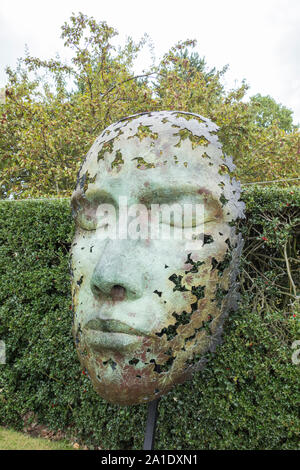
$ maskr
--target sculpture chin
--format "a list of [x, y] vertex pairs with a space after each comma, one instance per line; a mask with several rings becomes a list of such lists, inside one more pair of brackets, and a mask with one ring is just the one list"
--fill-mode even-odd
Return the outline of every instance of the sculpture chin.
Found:
[[[155, 341], [151, 338], [141, 337], [120, 333], [87, 332], [83, 331], [80, 342], [77, 346], [77, 350], [81, 364], [88, 372], [95, 390], [98, 394], [108, 402], [125, 406], [150, 402], [167, 393], [174, 385], [183, 383], [192, 377], [193, 373], [200, 370], [206, 362], [205, 354], [209, 349], [214, 350], [219, 341], [221, 332], [222, 314], [215, 322], [214, 326], [215, 334], [209, 337], [204, 330], [198, 339], [198, 344], [191, 350], [184, 351], [178, 348], [173, 349], [173, 356], [168, 355], [169, 351], [166, 345], [166, 340], [158, 337]], [[148, 359], [155, 356], [156, 360]]]
[[149, 368], [145, 368], [145, 370], [138, 369], [135, 365], [123, 364], [117, 354], [115, 355], [116, 363], [111, 359], [104, 365], [108, 368], [104, 374], [103, 369], [103, 353], [103, 349], [99, 354], [95, 351], [89, 353], [84, 359], [80, 357], [81, 365], [87, 370], [93, 385], [94, 390], [103, 398], [110, 403], [124, 406], [145, 403], [152, 401], [167, 393], [174, 385], [182, 383], [192, 376], [192, 371], [179, 371], [175, 374], [166, 372], [162, 374], [155, 372], [153, 376], [153, 365]]

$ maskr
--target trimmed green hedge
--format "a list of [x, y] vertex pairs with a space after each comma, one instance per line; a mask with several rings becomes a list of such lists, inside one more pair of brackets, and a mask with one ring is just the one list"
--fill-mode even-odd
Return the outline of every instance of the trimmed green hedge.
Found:
[[[254, 188], [244, 192], [243, 197], [247, 205], [247, 220], [242, 227], [246, 242], [241, 273], [242, 293], [239, 311], [231, 315], [226, 322], [224, 341], [215, 354], [211, 354], [205, 370], [195, 375], [193, 380], [175, 388], [160, 401], [156, 443], [156, 449], [299, 449], [299, 365], [292, 364], [292, 342], [300, 338], [299, 313], [295, 289], [297, 282], [297, 253], [297, 231], [299, 224], [300, 190], [295, 187], [290, 189]], [[54, 430], [63, 429], [91, 447], [96, 446], [106, 449], [138, 449], [142, 447], [147, 406], [121, 407], [104, 402], [93, 390], [87, 377], [82, 373], [75, 351], [71, 334], [72, 317], [68, 265], [68, 253], [73, 229], [68, 200], [0, 201], [0, 338], [6, 342], [7, 365], [0, 365], [0, 423], [19, 429], [23, 428], [23, 417], [29, 411], [33, 411], [39, 421]]]

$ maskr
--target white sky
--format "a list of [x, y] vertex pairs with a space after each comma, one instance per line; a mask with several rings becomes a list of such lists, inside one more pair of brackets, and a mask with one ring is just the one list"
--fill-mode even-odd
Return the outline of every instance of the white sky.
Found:
[[[155, 54], [157, 59], [179, 40], [197, 39], [198, 43], [196, 50], [201, 56], [205, 56], [208, 66], [220, 68], [229, 63], [230, 68], [226, 75], [226, 83], [228, 87], [233, 87], [244, 79], [250, 85], [249, 96], [258, 93], [271, 95], [277, 102], [281, 103], [294, 111], [294, 123], [300, 123], [300, 0], [179, 0], [84, 0], [53, 0], [46, 2], [39, 0], [0, 0], [0, 87], [5, 86], [5, 74], [4, 70], [7, 65], [15, 67], [17, 58], [23, 57], [26, 43], [31, 55], [46, 59], [52, 57], [58, 52], [62, 58], [66, 56], [60, 34], [60, 26], [69, 19], [72, 12], [82, 12], [100, 21], [104, 20], [119, 31], [118, 43], [122, 44], [125, 37], [131, 35], [136, 41], [147, 32], [152, 39], [155, 47]], [[150, 63], [149, 55], [145, 50], [144, 61], [138, 63], [138, 73]]]

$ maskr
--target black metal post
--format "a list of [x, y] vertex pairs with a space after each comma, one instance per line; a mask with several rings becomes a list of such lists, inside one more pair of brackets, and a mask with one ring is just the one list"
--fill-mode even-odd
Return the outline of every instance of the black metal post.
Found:
[[154, 448], [154, 444], [155, 432], [158, 410], [159, 397], [158, 399], [153, 401], [149, 403], [148, 408], [148, 413], [145, 434], [143, 450], [153, 450]]

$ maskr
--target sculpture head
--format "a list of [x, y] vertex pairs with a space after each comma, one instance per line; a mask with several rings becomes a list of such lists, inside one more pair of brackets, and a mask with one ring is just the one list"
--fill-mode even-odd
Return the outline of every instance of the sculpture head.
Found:
[[[204, 365], [206, 353], [215, 349], [220, 340], [224, 318], [236, 307], [237, 291], [236, 277], [242, 241], [235, 227], [237, 219], [243, 216], [243, 204], [239, 200], [240, 191], [239, 184], [229, 176], [234, 167], [230, 159], [224, 156], [217, 135], [218, 128], [210, 120], [194, 114], [174, 111], [144, 113], [126, 118], [110, 126], [98, 137], [88, 153], [79, 173], [77, 186], [72, 196], [72, 204], [76, 225], [76, 231], [71, 250], [72, 290], [74, 313], [74, 336], [79, 359], [90, 375], [95, 390], [108, 401], [125, 405], [151, 401], [166, 393], [174, 384], [183, 382]], [[190, 206], [202, 208], [196, 214], [193, 208], [187, 215], [180, 210]], [[168, 207], [174, 210], [168, 218]], [[152, 231], [150, 223], [157, 228]]]

